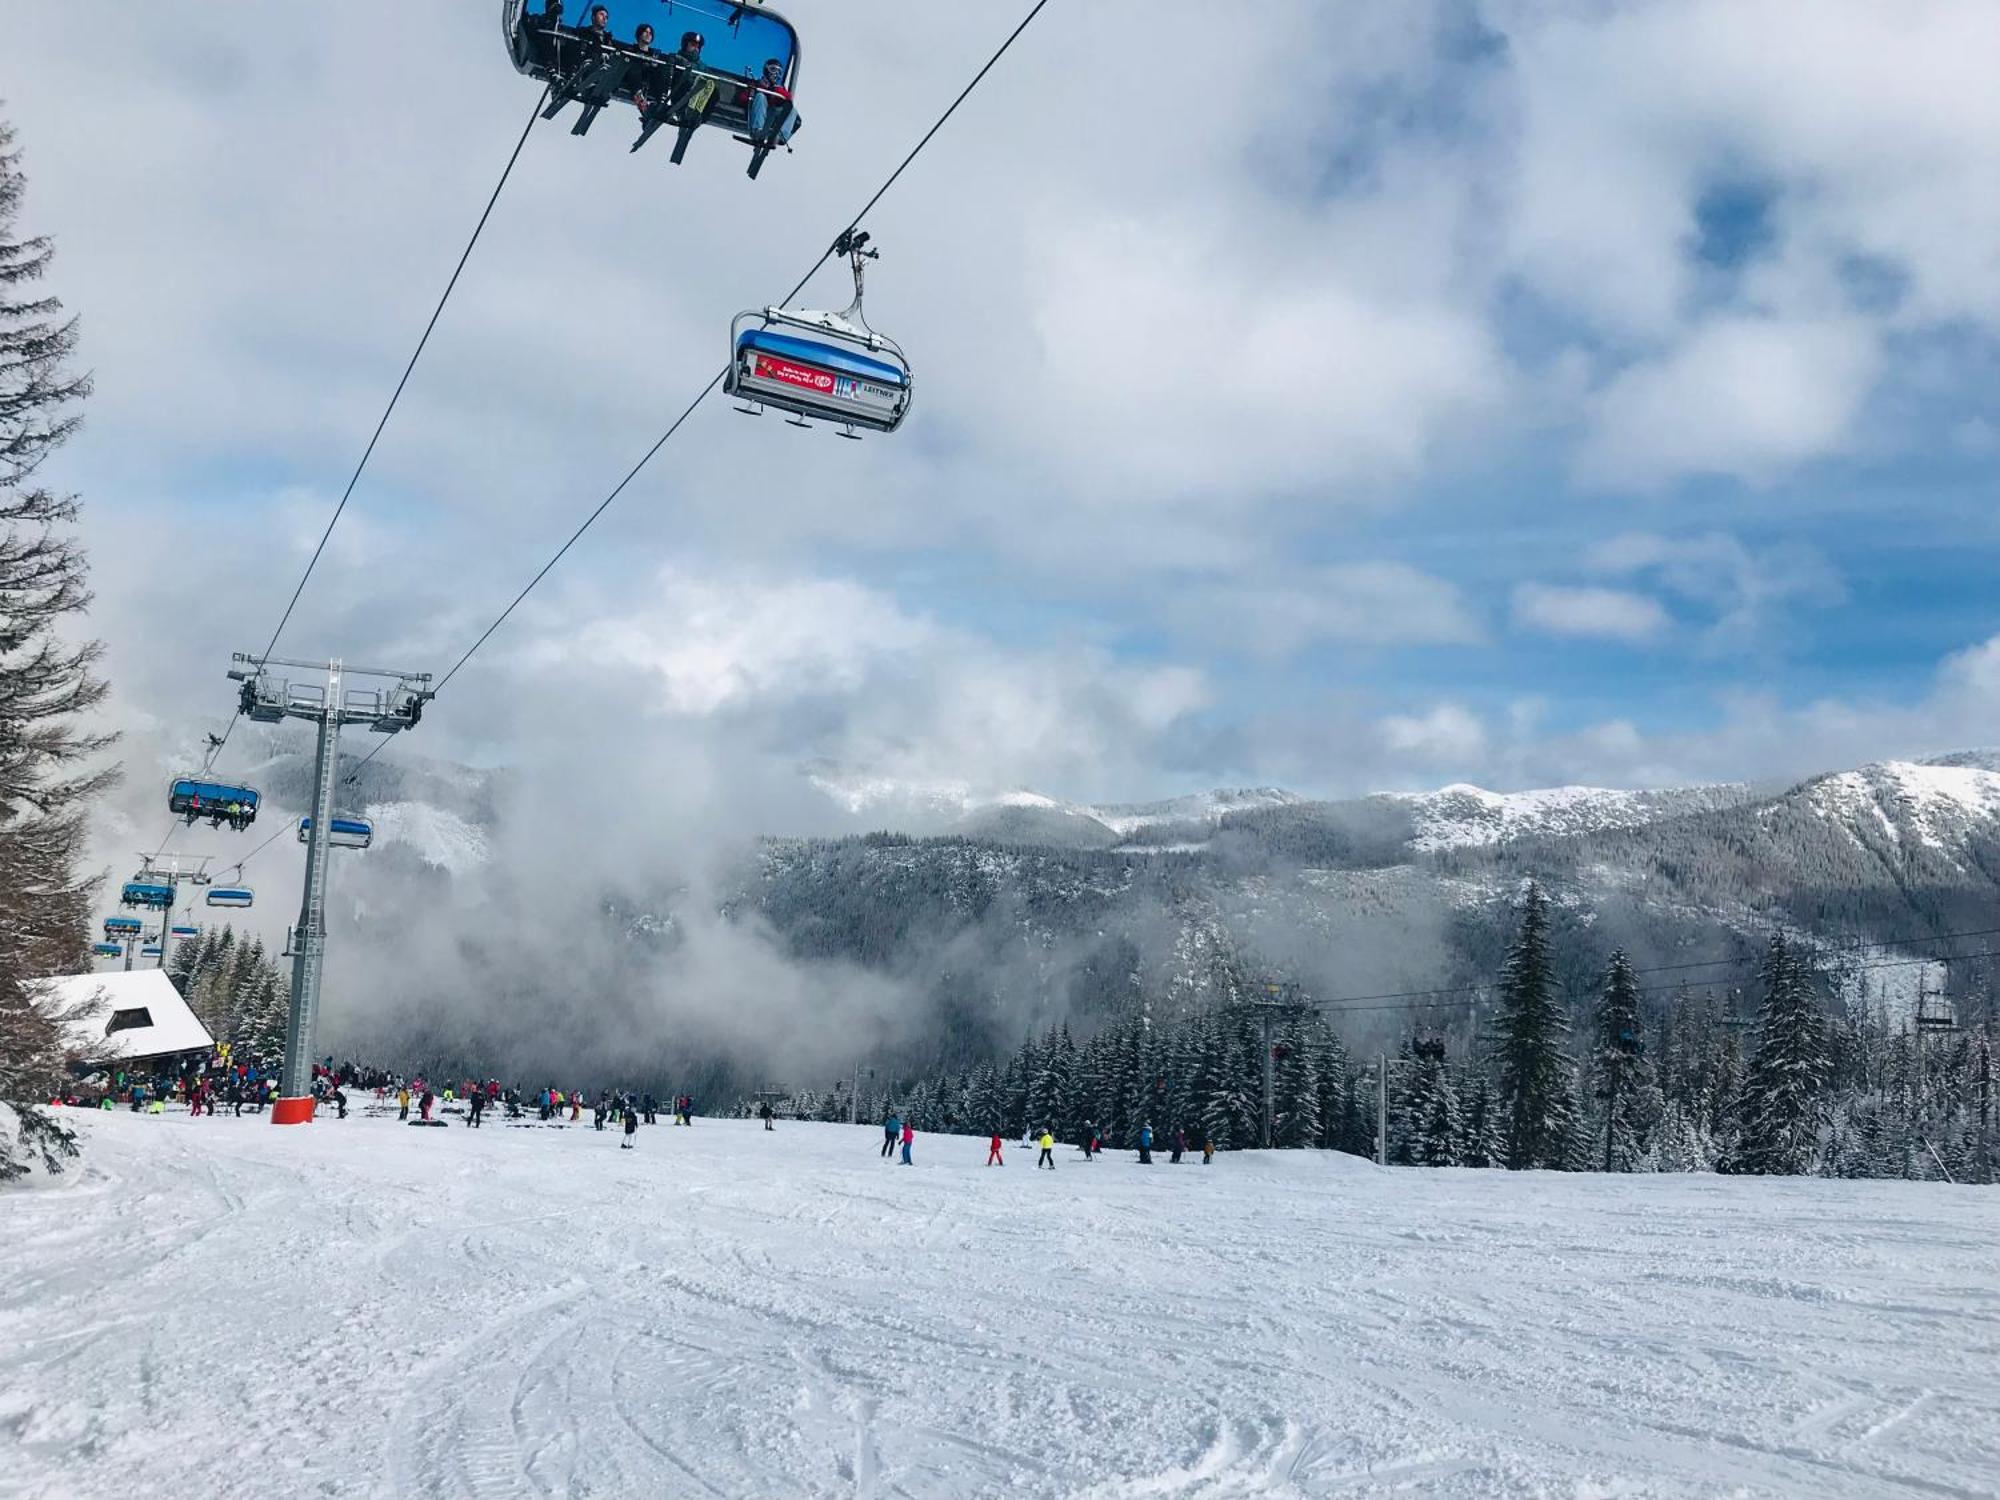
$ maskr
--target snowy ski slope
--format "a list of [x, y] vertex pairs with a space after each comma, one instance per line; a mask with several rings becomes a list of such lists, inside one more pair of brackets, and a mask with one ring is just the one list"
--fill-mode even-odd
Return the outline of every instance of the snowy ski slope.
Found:
[[1648, 1495], [1987, 1496], [2000, 1492], [2000, 1192], [1911, 1184], [1378, 1170], [1347, 1157], [1239, 1154], [1173, 1168], [1062, 1151], [1053, 1175], [1011, 1146], [1006, 1169], [983, 1169], [984, 1141], [921, 1137], [911, 1170], [878, 1160], [879, 1130], [715, 1122], [643, 1128], [634, 1152], [588, 1129], [416, 1129], [360, 1117], [288, 1131], [254, 1120], [87, 1116], [89, 1170], [76, 1183], [0, 1195], [0, 1494], [11, 1496], [1015, 1496]]

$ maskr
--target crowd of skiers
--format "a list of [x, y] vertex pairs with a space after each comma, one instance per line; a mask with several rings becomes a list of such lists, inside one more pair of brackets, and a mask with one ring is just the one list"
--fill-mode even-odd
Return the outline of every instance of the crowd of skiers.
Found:
[[[892, 1159], [900, 1146], [900, 1165], [912, 1165], [915, 1134], [912, 1124], [893, 1111], [885, 1116], [880, 1158]], [[1054, 1152], [1057, 1142], [1052, 1131], [1047, 1128], [1025, 1130], [1020, 1144], [1025, 1148], [1038, 1148], [1037, 1169], [1055, 1170]], [[1103, 1144], [1094, 1123], [1086, 1122], [1077, 1145], [1088, 1162], [1103, 1152]], [[1155, 1137], [1151, 1124], [1144, 1125], [1139, 1132], [1137, 1158], [1139, 1165], [1152, 1165]], [[1191, 1148], [1184, 1128], [1177, 1128], [1167, 1142], [1170, 1164], [1180, 1164], [1185, 1153]], [[986, 1166], [1004, 1166], [1004, 1136], [997, 1129], [990, 1134]], [[1204, 1137], [1199, 1148], [1204, 1166], [1213, 1162], [1216, 1148], [1211, 1138]], [[760, 1111], [769, 1129], [770, 1106], [766, 1103]]]
[[[350, 1088], [373, 1094], [373, 1113], [385, 1113], [392, 1103], [400, 1122], [441, 1125], [440, 1105], [464, 1116], [465, 1125], [478, 1129], [489, 1114], [525, 1124], [530, 1113], [539, 1124], [580, 1124], [586, 1110], [596, 1131], [612, 1128], [622, 1133], [621, 1148], [632, 1149], [639, 1124], [655, 1124], [665, 1109], [650, 1091], [564, 1090], [551, 1083], [525, 1091], [491, 1078], [438, 1082], [328, 1058], [312, 1067], [312, 1088], [316, 1098], [346, 1118]], [[215, 1114], [219, 1105], [236, 1115], [262, 1111], [276, 1095], [276, 1070], [237, 1055], [225, 1044], [206, 1057], [183, 1059], [178, 1069], [147, 1075], [115, 1073], [97, 1094], [74, 1090], [54, 1103], [110, 1109], [127, 1103], [133, 1112], [161, 1113], [168, 1103], [185, 1104], [191, 1115]], [[914, 1166], [915, 1128], [893, 1110], [884, 1117], [880, 1158]], [[1169, 1164], [1180, 1164], [1190, 1149], [1198, 1149], [1204, 1165], [1213, 1161], [1216, 1145], [1205, 1136], [1193, 1147], [1185, 1128], [1177, 1128], [1159, 1144], [1169, 1153]], [[1036, 1169], [1054, 1170], [1057, 1140], [1050, 1128], [1024, 1130], [1021, 1146], [1038, 1150]], [[1088, 1162], [1105, 1149], [1095, 1124], [1086, 1121], [1075, 1144]], [[674, 1125], [691, 1128], [695, 1111], [694, 1097], [682, 1092], [669, 1102]], [[1157, 1137], [1148, 1123], [1138, 1133], [1137, 1162], [1151, 1166]], [[991, 1131], [986, 1165], [1004, 1166], [1004, 1136]], [[767, 1098], [755, 1112], [767, 1131], [774, 1129], [775, 1111]]]

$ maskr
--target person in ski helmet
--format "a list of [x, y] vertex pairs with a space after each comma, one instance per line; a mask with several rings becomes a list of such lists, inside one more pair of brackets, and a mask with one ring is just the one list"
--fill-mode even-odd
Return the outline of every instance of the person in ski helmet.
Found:
[[1048, 1129], [1044, 1127], [1037, 1141], [1040, 1152], [1037, 1163], [1037, 1170], [1046, 1165], [1050, 1170], [1055, 1170], [1055, 1164], [1053, 1159], [1054, 1137]]

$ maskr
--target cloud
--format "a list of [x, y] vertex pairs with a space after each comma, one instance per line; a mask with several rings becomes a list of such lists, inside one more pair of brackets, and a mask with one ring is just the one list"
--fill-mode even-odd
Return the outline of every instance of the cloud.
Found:
[[1360, 646], [1478, 645], [1486, 638], [1483, 627], [1454, 584], [1398, 562], [1334, 564], [1247, 581], [1211, 580], [1176, 589], [1171, 612], [1182, 638], [1190, 642], [1240, 647], [1256, 654], [1282, 658], [1304, 647], [1321, 643]]
[[538, 611], [526, 642], [510, 654], [509, 675], [534, 700], [573, 703], [558, 719], [576, 723], [590, 705], [637, 706], [672, 735], [695, 735], [723, 756], [765, 757], [792, 769], [820, 761], [914, 784], [966, 779], [979, 785], [1051, 784], [1071, 795], [1115, 796], [1135, 780], [1144, 780], [1164, 738], [1210, 701], [1205, 674], [1178, 664], [1121, 663], [1087, 642], [1013, 647], [904, 609], [885, 595], [846, 580], [667, 565], [637, 597], [612, 605], [599, 596], [573, 597]]
[[1682, 476], [1719, 473], [1766, 484], [1800, 463], [1839, 452], [1852, 442], [1854, 421], [1881, 367], [1873, 332], [1857, 320], [1781, 320], [1769, 318], [1724, 318], [1702, 325], [1663, 357], [1622, 370], [1591, 403], [1591, 430], [1579, 454], [1578, 467], [1586, 481], [1613, 486], [1657, 487]]
[[1380, 739], [1391, 757], [1412, 762], [1423, 768], [1478, 766], [1487, 753], [1487, 729], [1478, 716], [1459, 704], [1443, 703], [1420, 716], [1392, 715], [1381, 720]]
[[1530, 583], [1517, 586], [1513, 600], [1513, 613], [1516, 626], [1560, 636], [1641, 642], [1655, 638], [1670, 625], [1669, 616], [1656, 599], [1627, 591], [1590, 587], [1569, 587]]
[[1709, 615], [1704, 641], [1713, 649], [1771, 644], [1769, 637], [1782, 626], [1787, 608], [1802, 604], [1833, 604], [1844, 598], [1844, 586], [1838, 572], [1811, 547], [1792, 544], [1753, 548], [1729, 533], [1715, 532], [1678, 536], [1632, 531], [1593, 545], [1583, 555], [1584, 570], [1623, 578], [1648, 577], [1661, 589]]

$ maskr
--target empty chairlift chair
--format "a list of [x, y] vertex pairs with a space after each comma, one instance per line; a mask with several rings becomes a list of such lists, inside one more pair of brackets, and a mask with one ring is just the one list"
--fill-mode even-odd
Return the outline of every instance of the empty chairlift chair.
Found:
[[196, 938], [200, 936], [200, 929], [196, 926], [184, 924], [176, 924], [171, 929], [171, 936], [176, 940]]
[[219, 886], [211, 886], [206, 893], [205, 899], [207, 906], [221, 908], [251, 908], [254, 904], [254, 893], [251, 888], [243, 886]]
[[[349, 817], [333, 817], [328, 822], [328, 845], [337, 848], [367, 849], [372, 843], [372, 824], [364, 819]], [[313, 819], [308, 817], [300, 819], [298, 836], [301, 843], [308, 843]]]
[[866, 233], [849, 232], [836, 242], [833, 252], [849, 259], [856, 289], [852, 305], [840, 313], [768, 308], [740, 313], [732, 322], [730, 364], [724, 390], [745, 403], [737, 409], [753, 416], [768, 407], [791, 414], [792, 425], [810, 427], [809, 417], [838, 423], [843, 437], [859, 438], [859, 429], [883, 433], [896, 432], [907, 416], [914, 388], [910, 365], [899, 345], [869, 328], [863, 312], [864, 262], [877, 256]]

